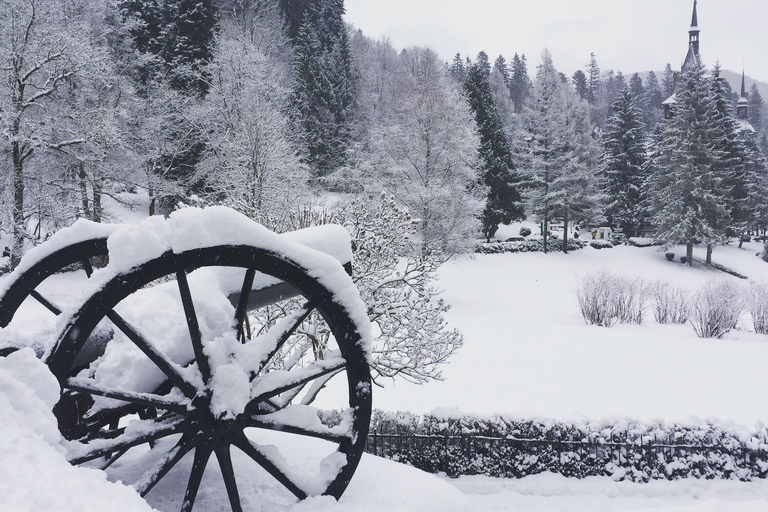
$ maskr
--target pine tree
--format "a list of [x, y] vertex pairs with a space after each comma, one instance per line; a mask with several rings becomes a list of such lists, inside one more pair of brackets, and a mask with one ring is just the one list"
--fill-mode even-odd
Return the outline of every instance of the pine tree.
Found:
[[464, 90], [475, 117], [481, 139], [480, 154], [484, 164], [484, 183], [488, 189], [488, 196], [482, 216], [482, 232], [488, 242], [494, 236], [500, 222], [506, 223], [524, 218], [520, 194], [517, 188], [510, 148], [504, 132], [501, 117], [494, 101], [489, 80], [479, 58], [477, 63], [470, 67], [464, 85]]
[[643, 103], [645, 109], [643, 113], [644, 122], [648, 131], [652, 130], [661, 118], [663, 97], [656, 74], [652, 70], [648, 74], [645, 86], [645, 99]]
[[572, 77], [572, 83], [576, 92], [582, 100], [587, 100], [589, 93], [587, 82], [587, 78], [583, 71], [577, 70]]
[[630, 79], [629, 85], [629, 89], [633, 96], [638, 107], [642, 106], [642, 102], [645, 95], [645, 88], [642, 79], [638, 73], [634, 73]]
[[646, 162], [646, 139], [641, 111], [636, 107], [636, 97], [628, 89], [624, 89], [612, 105], [614, 113], [608, 122], [608, 127], [605, 139], [605, 149], [603, 164], [603, 172], [606, 178], [607, 192], [609, 196], [609, 203], [606, 209], [606, 216], [610, 225], [621, 230], [628, 237], [637, 236], [642, 223], [640, 203], [641, 190], [644, 182], [643, 170]]
[[594, 53], [590, 53], [590, 60], [588, 64], [588, 69], [586, 74], [588, 90], [587, 99], [590, 105], [595, 105], [599, 99], [601, 84], [601, 76], [599, 67]]
[[460, 53], [456, 53], [453, 59], [450, 69], [450, 73], [452, 78], [459, 84], [463, 84], [466, 78], [466, 72], [463, 60]]
[[520, 56], [515, 52], [511, 68], [510, 91], [510, 96], [514, 105], [514, 110], [516, 114], [521, 114], [528, 98], [530, 94], [531, 84], [527, 69], [527, 63], [525, 55]]
[[675, 91], [675, 74], [672, 69], [670, 64], [667, 63], [662, 76], [662, 80], [661, 84], [662, 92], [665, 97], [665, 99], [671, 96]]
[[718, 126], [718, 115], [710, 81], [705, 78], [703, 69], [696, 66], [682, 76], [673, 119], [665, 124], [663, 141], [650, 182], [653, 186], [652, 221], [656, 228], [656, 236], [667, 245], [686, 243], [688, 263], [692, 265], [692, 253], [694, 241], [700, 241], [710, 247], [724, 242], [731, 220], [726, 203], [726, 192], [723, 185], [723, 178], [716, 173], [717, 162], [724, 157], [714, 144], [722, 134]]
[[756, 83], [753, 83], [750, 89], [748, 99], [749, 105], [748, 116], [748, 120], [757, 131], [762, 130], [762, 118], [764, 103], [764, 101], [760, 93]]

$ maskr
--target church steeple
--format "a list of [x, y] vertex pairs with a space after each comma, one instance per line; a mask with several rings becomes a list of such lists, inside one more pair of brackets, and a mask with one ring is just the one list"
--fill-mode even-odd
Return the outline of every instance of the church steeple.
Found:
[[691, 26], [689, 30], [689, 43], [693, 48], [694, 52], [698, 59], [699, 53], [699, 37], [700, 31], [698, 27], [697, 4], [697, 0], [694, 0], [692, 19]]
[[744, 69], [742, 75], [741, 92], [741, 96], [738, 102], [737, 107], [737, 119], [747, 120], [748, 116], [748, 110], [749, 106], [747, 97], [746, 93], [745, 76], [745, 72]]

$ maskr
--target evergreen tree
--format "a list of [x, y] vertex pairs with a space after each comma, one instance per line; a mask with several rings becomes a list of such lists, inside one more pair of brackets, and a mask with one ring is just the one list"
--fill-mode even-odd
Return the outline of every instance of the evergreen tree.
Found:
[[744, 149], [743, 168], [744, 180], [747, 185], [747, 191], [744, 209], [748, 223], [748, 227], [756, 232], [765, 231], [768, 227], [768, 160], [761, 151], [759, 147], [757, 134], [749, 130], [743, 130], [740, 135]]
[[675, 91], [675, 74], [672, 69], [670, 64], [667, 63], [662, 76], [662, 80], [661, 84], [662, 92], [665, 98], [669, 98]]
[[517, 188], [510, 148], [504, 132], [501, 117], [494, 101], [489, 80], [479, 58], [478, 62], [469, 68], [464, 86], [464, 90], [475, 117], [481, 139], [480, 154], [484, 164], [483, 180], [488, 190], [488, 196], [482, 216], [482, 229], [484, 237], [489, 241], [495, 234], [501, 222], [507, 223], [524, 218], [520, 194]]
[[640, 203], [640, 196], [644, 180], [643, 171], [646, 160], [646, 139], [641, 111], [636, 107], [636, 97], [628, 89], [624, 89], [612, 105], [614, 113], [608, 122], [608, 127], [605, 139], [605, 149], [603, 165], [603, 172], [606, 178], [607, 191], [609, 198], [609, 203], [606, 209], [606, 216], [610, 225], [620, 230], [628, 237], [637, 236], [642, 223]]
[[587, 74], [586, 72], [588, 90], [587, 99], [590, 105], [595, 105], [599, 99], [601, 84], [601, 76], [599, 67], [594, 53], [590, 53], [590, 60], [588, 64]]
[[587, 82], [587, 78], [583, 71], [577, 70], [572, 77], [572, 83], [576, 92], [582, 100], [587, 100], [589, 93]]
[[450, 70], [451, 77], [459, 83], [463, 84], [466, 78], [466, 72], [463, 60], [460, 53], [457, 53], [454, 57], [451, 65]]
[[209, 78], [204, 67], [212, 61], [216, 35], [218, 31], [218, 11], [214, 0], [178, 0], [174, 2], [166, 1], [163, 5], [163, 45], [160, 54], [166, 64], [171, 86], [186, 93], [203, 96], [207, 93]]
[[645, 86], [645, 98], [643, 102], [645, 109], [643, 113], [644, 122], [646, 126], [646, 130], [652, 130], [661, 118], [662, 108], [662, 103], [664, 100], [656, 74], [651, 70], [648, 74]]
[[527, 63], [525, 55], [519, 56], [516, 52], [513, 58], [511, 69], [510, 88], [510, 96], [514, 105], [514, 110], [516, 114], [521, 114], [528, 98], [530, 94], [531, 84], [527, 69]]
[[764, 101], [760, 93], [756, 83], [753, 83], [750, 89], [748, 99], [749, 110], [748, 111], [748, 120], [757, 131], [762, 130], [762, 117], [764, 105]]
[[500, 54], [494, 62], [493, 70], [501, 75], [507, 88], [509, 88], [511, 81], [509, 70], [505, 58]]
[[642, 79], [638, 73], [634, 73], [630, 79], [629, 85], [629, 89], [633, 96], [639, 108], [642, 104], [643, 99], [645, 96], [645, 88]]
[[[310, 3], [288, 1], [281, 4], [288, 33], [294, 47], [294, 57], [292, 65], [295, 80], [293, 95], [293, 120], [306, 149], [305, 161], [316, 177], [322, 177], [345, 165], [351, 136], [351, 122], [355, 88], [348, 37], [343, 19], [344, 9], [343, 0], [324, 0]], [[299, 18], [303, 20], [293, 36], [293, 23]]]
[[697, 240], [711, 247], [726, 241], [726, 232], [731, 223], [722, 177], [715, 172], [718, 161], [724, 157], [715, 144], [721, 135], [718, 125], [718, 115], [710, 81], [705, 78], [703, 69], [696, 65], [682, 76], [673, 119], [665, 124], [662, 145], [654, 165], [655, 171], [649, 182], [653, 185], [652, 221], [656, 228], [656, 237], [667, 245], [686, 243], [688, 262], [691, 266], [693, 245]]
[[730, 212], [732, 224], [732, 234], [742, 234], [746, 229], [750, 216], [747, 203], [748, 185], [745, 179], [744, 168], [745, 149], [738, 124], [733, 114], [730, 87], [725, 79], [721, 77], [719, 63], [714, 68], [710, 81], [712, 97], [715, 110], [714, 128], [717, 134], [713, 142], [714, 148], [720, 155], [713, 163], [712, 172], [722, 179], [722, 186], [726, 193], [726, 206]]
[[477, 56], [475, 65], [480, 67], [480, 68], [486, 76], [486, 77], [490, 76], [491, 70], [491, 66], [488, 55], [484, 51], [480, 51]]

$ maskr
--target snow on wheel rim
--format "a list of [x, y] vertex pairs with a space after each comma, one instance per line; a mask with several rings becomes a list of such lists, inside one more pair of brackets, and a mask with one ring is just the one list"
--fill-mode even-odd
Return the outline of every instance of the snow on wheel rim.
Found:
[[[163, 411], [157, 419], [149, 418], [129, 423], [126, 428], [108, 425], [126, 417], [127, 409], [97, 411], [101, 422], [83, 430], [83, 425], [93, 418], [86, 413], [67, 419], [67, 412], [84, 405], [63, 399], [56, 411], [69, 438], [85, 436], [89, 444], [72, 443], [70, 457], [75, 464], [103, 457], [114, 459], [132, 447], [174, 435], [182, 437], [137, 485], [144, 495], [185, 455], [194, 449], [195, 459], [182, 510], [190, 509], [207, 459], [214, 455], [219, 462], [233, 509], [238, 511], [239, 501], [229, 448], [234, 446], [257, 462], [299, 499], [311, 494], [325, 494], [340, 497], [350, 480], [364, 449], [371, 409], [370, 381], [365, 326], [360, 327], [344, 302], [306, 269], [281, 252], [241, 245], [193, 249], [176, 253], [170, 251], [111, 278], [73, 315], [48, 360], [49, 365], [70, 397], [87, 396], [87, 407], [104, 398], [132, 405], [134, 411]], [[236, 357], [224, 373], [208, 366], [208, 360], [222, 359], [213, 348], [218, 345], [193, 333], [201, 331], [194, 310], [199, 298], [189, 291], [187, 274], [197, 268], [239, 267], [247, 276], [251, 268], [286, 282], [301, 292], [323, 317], [338, 344], [339, 353], [295, 372], [269, 372], [259, 378], [252, 376], [250, 394], [244, 398], [214, 392], [218, 385], [238, 389], [230, 380], [244, 367]], [[193, 346], [196, 364], [185, 367], [164, 353], [120, 315], [118, 303], [164, 275], [174, 275], [187, 319], [188, 338]], [[108, 318], [113, 330], [130, 339], [173, 385], [173, 389], [117, 389], [105, 386], [86, 370], [75, 377], [71, 369], [89, 336], [97, 326], [102, 333], [104, 318]], [[263, 446], [254, 445], [244, 433], [246, 428], [279, 431], [292, 435], [317, 438], [337, 445], [337, 449], [321, 462], [320, 483], [296, 482], [281, 465], [280, 459]], [[349, 390], [348, 405], [338, 424], [330, 427], [319, 421], [317, 412], [306, 406], [288, 403], [275, 405], [272, 401], [282, 394], [342, 371], [346, 372]], [[285, 332], [302, 323], [310, 313], [300, 311], [285, 319]], [[233, 348], [237, 334], [233, 326], [227, 339], [217, 339], [218, 344]], [[253, 365], [255, 350], [242, 349], [236, 354]], [[275, 343], [283, 330], [260, 339]], [[261, 359], [274, 356], [274, 350], [260, 350]], [[340, 265], [335, 263], [344, 279], [349, 280]]]

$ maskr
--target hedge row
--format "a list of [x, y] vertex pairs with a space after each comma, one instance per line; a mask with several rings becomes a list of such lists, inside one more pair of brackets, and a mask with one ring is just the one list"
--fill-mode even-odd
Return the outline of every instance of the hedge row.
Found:
[[443, 472], [450, 476], [481, 474], [494, 477], [520, 477], [546, 472], [556, 472], [569, 477], [610, 476], [617, 480], [644, 482], [657, 479], [698, 478], [738, 479], [744, 481], [768, 477], [768, 434], [765, 428], [752, 432], [736, 425], [643, 423], [633, 420], [606, 422], [535, 420], [501, 416], [483, 417], [434, 413], [430, 415], [420, 416], [409, 413], [388, 413], [376, 410], [373, 416], [367, 452], [409, 464], [429, 472]]
[[[543, 239], [532, 239], [532, 240], [501, 242], [482, 243], [478, 245], [475, 251], [476, 253], [485, 254], [513, 253], [524, 252], [543, 252], [544, 248]], [[549, 239], [547, 245], [548, 251], [553, 252], [563, 251], [563, 243], [562, 239]], [[579, 240], [568, 239], [568, 250], [571, 251], [583, 248], [587, 243]]]

